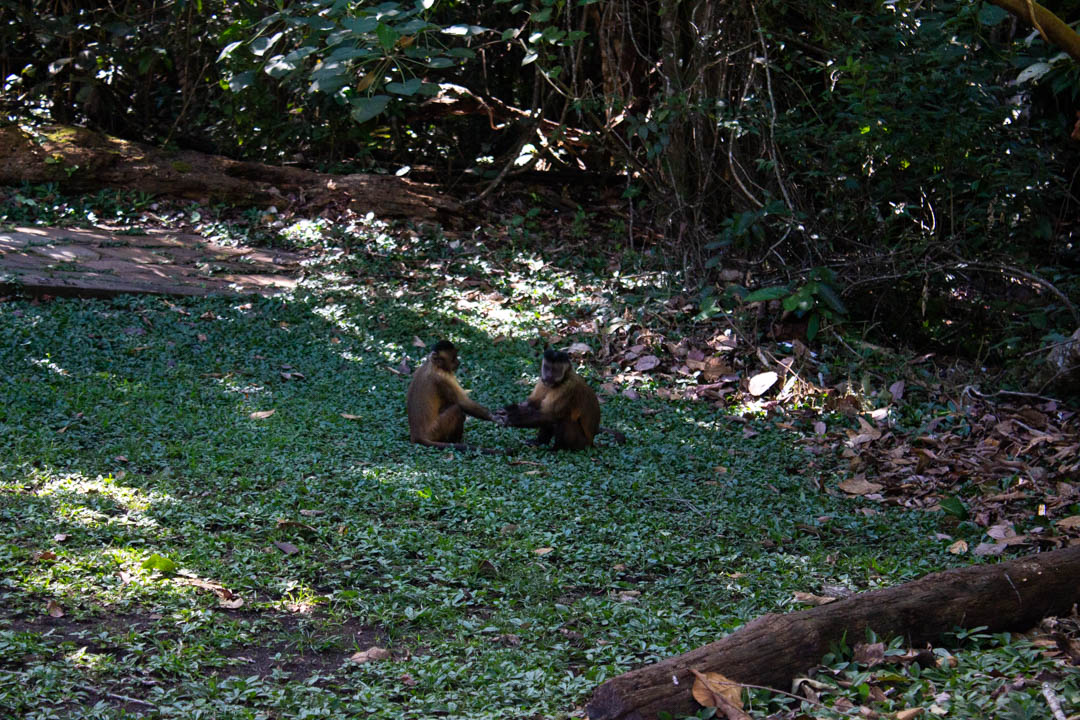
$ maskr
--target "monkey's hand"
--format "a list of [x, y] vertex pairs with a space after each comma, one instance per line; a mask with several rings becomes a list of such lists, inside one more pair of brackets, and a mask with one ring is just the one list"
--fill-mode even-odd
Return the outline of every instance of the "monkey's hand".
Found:
[[493, 411], [492, 416], [492, 420], [501, 426], [506, 427], [509, 423], [509, 417], [508, 412], [504, 409]]

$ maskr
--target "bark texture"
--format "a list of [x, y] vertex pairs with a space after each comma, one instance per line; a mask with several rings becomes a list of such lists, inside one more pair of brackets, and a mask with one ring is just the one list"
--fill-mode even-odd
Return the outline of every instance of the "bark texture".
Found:
[[754, 620], [727, 637], [684, 654], [624, 674], [607, 681], [596, 690], [586, 709], [590, 720], [642, 720], [654, 718], [662, 710], [679, 717], [699, 709], [691, 694], [693, 671], [722, 673], [733, 681], [788, 689], [791, 680], [819, 662], [831, 643], [842, 638], [863, 638], [867, 627], [883, 637], [904, 635], [913, 646], [932, 640], [955, 627], [987, 626], [991, 631], [1029, 628], [1047, 615], [1067, 613], [1080, 599], [1080, 545], [990, 565], [974, 566], [937, 573], [900, 586], [864, 593], [808, 610], [784, 614], [770, 614]]
[[420, 220], [447, 219], [461, 211], [458, 203], [430, 186], [399, 177], [361, 174], [334, 176], [301, 169], [246, 162], [190, 151], [169, 152], [76, 127], [56, 126], [35, 129], [34, 135], [16, 126], [0, 128], [0, 185], [55, 183], [68, 192], [90, 192], [105, 188], [119, 188], [143, 191], [152, 195], [243, 205], [288, 207], [297, 203], [317, 209], [332, 206], [373, 213], [380, 218], [401, 217]]

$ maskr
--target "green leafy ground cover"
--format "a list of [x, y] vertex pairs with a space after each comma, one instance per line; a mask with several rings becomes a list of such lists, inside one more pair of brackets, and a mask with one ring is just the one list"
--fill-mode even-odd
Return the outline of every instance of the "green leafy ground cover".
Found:
[[[858, 591], [898, 583], [959, 562], [934, 533], [945, 520], [941, 512], [866, 511], [871, 502], [822, 493], [820, 465], [769, 420], [752, 420], [754, 433], [708, 404], [614, 394], [605, 396], [604, 421], [631, 436], [628, 445], [562, 455], [524, 446], [525, 432], [469, 420], [468, 441], [513, 450], [507, 457], [441, 452], [408, 444], [403, 402], [407, 379], [394, 371], [405, 355], [417, 364], [426, 352], [413, 342], [451, 338], [463, 351], [462, 382], [491, 407], [521, 399], [535, 378], [538, 331], [625, 312], [615, 285], [583, 268], [601, 266], [571, 253], [545, 260], [519, 248], [487, 253], [438, 237], [355, 234], [349, 254], [328, 253], [296, 295], [271, 299], [6, 299], [0, 306], [0, 717], [201, 718], [403, 717], [518, 718], [578, 715], [592, 688], [610, 676], [711, 641], [763, 613], [794, 609], [793, 593], [832, 585]], [[360, 664], [350, 658], [377, 645], [392, 656]], [[979, 528], [952, 524], [952, 535], [976, 542]], [[605, 379], [604, 368], [581, 369], [596, 387]]]

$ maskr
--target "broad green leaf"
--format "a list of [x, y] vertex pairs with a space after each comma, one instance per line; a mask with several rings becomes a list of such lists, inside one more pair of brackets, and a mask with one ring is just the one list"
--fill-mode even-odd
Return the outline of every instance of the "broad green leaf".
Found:
[[379, 23], [375, 31], [380, 44], [385, 51], [389, 52], [393, 50], [400, 36], [392, 27], [384, 23]]
[[412, 78], [402, 83], [396, 82], [389, 83], [385, 86], [387, 91], [399, 95], [410, 96], [417, 93], [423, 83], [422, 79], [418, 78]]
[[341, 24], [356, 34], [366, 34], [375, 31], [379, 24], [378, 20], [372, 17], [364, 17], [360, 18], [350, 18], [342, 20]]
[[998, 6], [984, 3], [978, 13], [978, 19], [981, 24], [988, 26], [993, 26], [998, 24], [1008, 17], [1008, 12]]
[[377, 95], [365, 98], [356, 98], [351, 101], [353, 108], [351, 115], [354, 121], [358, 123], [362, 123], [377, 116], [385, 109], [391, 98], [386, 95]]
[[217, 62], [220, 62], [231, 55], [236, 48], [243, 44], [244, 41], [234, 41], [225, 46], [217, 58]]
[[961, 520], [966, 520], [969, 516], [967, 508], [956, 496], [940, 499], [939, 504], [943, 511]]
[[229, 89], [233, 92], [238, 92], [254, 84], [255, 71], [246, 71], [234, 75], [228, 82]]
[[758, 289], [747, 294], [743, 300], [747, 303], [767, 301], [780, 299], [786, 297], [792, 293], [787, 285], [782, 285]]
[[145, 560], [141, 566], [144, 569], [156, 571], [169, 576], [177, 571], [179, 566], [173, 561], [165, 557], [155, 553]]
[[283, 32], [279, 32], [270, 37], [262, 36], [252, 41], [251, 46], [252, 51], [256, 56], [261, 57], [283, 36]]

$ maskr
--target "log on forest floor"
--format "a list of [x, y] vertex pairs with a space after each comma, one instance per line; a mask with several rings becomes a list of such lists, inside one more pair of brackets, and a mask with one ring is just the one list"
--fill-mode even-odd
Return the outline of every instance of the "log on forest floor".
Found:
[[407, 218], [419, 220], [444, 220], [461, 212], [460, 205], [431, 186], [395, 176], [356, 174], [336, 176], [307, 170], [240, 161], [192, 151], [167, 151], [101, 134], [84, 128], [55, 126], [36, 128], [32, 133], [15, 126], [0, 127], [0, 185], [56, 183], [65, 192], [92, 192], [105, 188], [134, 189], [151, 195], [241, 205], [289, 207], [301, 203], [305, 208], [348, 207], [359, 212], [373, 212], [378, 218]]
[[884, 638], [901, 635], [913, 646], [932, 640], [955, 627], [986, 627], [991, 631], [1026, 630], [1048, 615], [1067, 613], [1080, 599], [1080, 545], [989, 565], [972, 566], [933, 574], [899, 586], [864, 593], [805, 611], [761, 616], [719, 641], [610, 679], [597, 689], [587, 707], [589, 720], [643, 720], [656, 717], [658, 712], [667, 711], [677, 717], [695, 712], [699, 707], [692, 697], [693, 671], [721, 673], [732, 681], [787, 690], [793, 678], [819, 663], [831, 644], [846, 636], [850, 640], [864, 637], [867, 628]]

